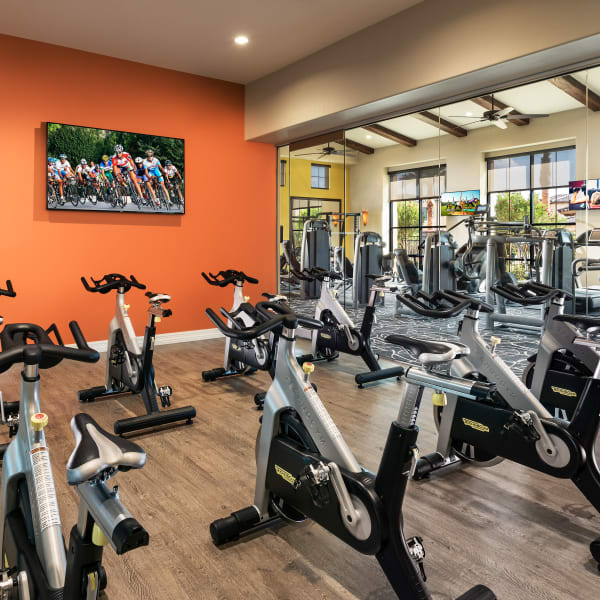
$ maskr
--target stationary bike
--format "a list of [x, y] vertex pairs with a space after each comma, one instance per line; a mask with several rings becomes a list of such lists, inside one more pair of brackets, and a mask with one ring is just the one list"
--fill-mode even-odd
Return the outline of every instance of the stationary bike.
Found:
[[[494, 349], [490, 350], [478, 332], [479, 311], [492, 312], [493, 306], [457, 292], [441, 291], [430, 296], [420, 293], [418, 297], [398, 296], [399, 300], [415, 312], [424, 316], [454, 316], [466, 308], [466, 314], [459, 328], [460, 342], [469, 350], [452, 362], [450, 372], [456, 376], [495, 383], [496, 389], [490, 401], [475, 401], [457, 394], [449, 395], [445, 402], [434, 407], [434, 416], [439, 432], [436, 452], [420, 458], [415, 471], [415, 479], [421, 479], [435, 473], [446, 471], [462, 463], [472, 463], [482, 467], [494, 466], [505, 458], [555, 477], [571, 480], [594, 507], [600, 512], [600, 474], [595, 445], [600, 425], [600, 411], [597, 404], [600, 391], [600, 360], [591, 376], [586, 378], [577, 406], [570, 422], [556, 419], [496, 354]], [[562, 315], [561, 320], [572, 324], [580, 334], [574, 344], [585, 346], [600, 357], [600, 340], [591, 338], [590, 333], [600, 327], [600, 319], [576, 315]], [[590, 547], [593, 556], [600, 564], [600, 537]], [[495, 337], [494, 344], [500, 341]]]
[[302, 279], [315, 280], [320, 282], [320, 296], [316, 306], [314, 318], [323, 322], [323, 328], [311, 332], [311, 354], [299, 356], [298, 360], [301, 364], [306, 361], [315, 362], [324, 360], [331, 361], [337, 358], [340, 352], [361, 357], [369, 369], [371, 373], [357, 374], [354, 379], [361, 389], [365, 383], [401, 375], [403, 369], [396, 367], [383, 370], [371, 347], [370, 340], [373, 325], [375, 321], [376, 302], [378, 295], [387, 292], [395, 292], [397, 288], [386, 288], [383, 284], [391, 278], [377, 275], [367, 275], [373, 282], [370, 288], [369, 301], [365, 309], [359, 330], [337, 299], [330, 286], [331, 281], [343, 279], [344, 274], [314, 267], [308, 271], [304, 271], [295, 275]]
[[[108, 434], [89, 415], [77, 414], [70, 423], [76, 442], [76, 446], [67, 464], [67, 480], [77, 490], [80, 502], [78, 523], [71, 529], [68, 552], [65, 547], [45, 432], [49, 417], [40, 411], [40, 369], [52, 368], [64, 359], [91, 363], [99, 361], [99, 354], [88, 347], [77, 323], [73, 320], [69, 325], [78, 348], [65, 348], [55, 324], [46, 330], [37, 325], [24, 323], [7, 325], [1, 333], [0, 373], [22, 362], [20, 404], [10, 423], [18, 425], [11, 442], [2, 448], [1, 513], [2, 529], [0, 555], [4, 561], [0, 570], [0, 600], [95, 600], [108, 583], [102, 563], [103, 546], [110, 544], [118, 555], [148, 544], [149, 535], [120, 501], [117, 486], [111, 491], [105, 482], [117, 472], [142, 467], [146, 458], [143, 450], [135, 444]], [[52, 332], [56, 338], [57, 345], [48, 337]]]
[[[398, 420], [392, 423], [378, 473], [369, 473], [359, 465], [309, 381], [314, 366], [306, 361], [300, 368], [294, 353], [297, 325], [313, 331], [323, 325], [319, 321], [299, 317], [277, 303], [261, 302], [255, 307], [267, 317], [265, 321], [250, 328], [239, 329], [229, 328], [210, 308], [205, 312], [222, 333], [234, 340], [251, 340], [279, 329], [275, 376], [265, 398], [264, 411], [256, 447], [257, 470], [256, 489], [253, 505], [211, 523], [210, 532], [215, 544], [220, 545], [273, 525], [311, 518], [357, 551], [375, 556], [398, 597], [407, 600], [424, 600], [432, 598], [425, 585], [422, 564], [424, 550], [420, 538], [405, 539], [403, 532], [402, 504], [409, 474], [416, 455], [417, 429], [409, 409], [399, 415]], [[441, 385], [468, 395], [488, 392], [488, 387], [472, 381], [466, 381], [420, 372], [430, 385]], [[460, 597], [481, 600], [495, 598], [494, 593], [482, 586], [478, 586]], [[452, 344], [439, 344], [432, 353], [455, 355]]]
[[138, 343], [128, 312], [129, 305], [125, 304], [125, 294], [133, 287], [144, 290], [146, 286], [138, 282], [132, 274], [129, 279], [123, 275], [111, 272], [99, 280], [92, 279], [91, 286], [83, 276], [81, 280], [87, 291], [105, 294], [116, 289], [116, 312], [109, 326], [106, 377], [106, 384], [79, 391], [79, 401], [90, 402], [96, 399], [127, 393], [142, 395], [147, 414], [118, 420], [114, 424], [115, 433], [122, 434], [160, 425], [181, 421], [190, 424], [196, 415], [195, 407], [189, 406], [160, 411], [156, 398], [160, 398], [162, 408], [169, 406], [172, 390], [170, 386], [157, 387], [155, 380], [153, 358], [156, 328], [156, 323], [172, 314], [171, 310], [161, 307], [171, 299], [169, 295], [146, 292], [150, 305], [148, 309], [149, 318], [141, 349]]
[[[16, 297], [16, 293], [14, 290], [11, 280], [6, 280], [6, 289], [0, 288], [0, 296]], [[0, 408], [2, 405], [2, 393], [0, 390]], [[0, 326], [4, 320], [2, 316], [0, 316]], [[18, 408], [18, 403], [13, 403], [14, 407]], [[2, 422], [4, 419], [2, 416]]]
[[[262, 338], [234, 343], [226, 337], [224, 365], [222, 368], [216, 368], [202, 372], [203, 381], [214, 381], [219, 378], [233, 376], [242, 374], [249, 375], [254, 373], [258, 370], [271, 371], [273, 364], [273, 347], [268, 338]], [[201, 272], [208, 284], [224, 288], [230, 285], [234, 285], [234, 296], [232, 308], [226, 315], [231, 327], [234, 323], [244, 327], [251, 327], [258, 317], [254, 308], [248, 301], [249, 297], [244, 295], [244, 283], [258, 284], [258, 279], [249, 276], [238, 270], [229, 269], [216, 274]], [[270, 299], [277, 301], [286, 301], [285, 297], [268, 294], [263, 294]]]
[[508, 284], [494, 287], [495, 293], [502, 296], [506, 299], [525, 306], [548, 302], [543, 331], [537, 352], [529, 357], [527, 366], [522, 377], [523, 382], [542, 403], [554, 417], [568, 420], [572, 419], [588, 378], [592, 376], [598, 363], [598, 356], [592, 348], [577, 343], [580, 333], [575, 325], [568, 320], [563, 319], [565, 302], [574, 299], [570, 293], [535, 282], [531, 281], [517, 286]]

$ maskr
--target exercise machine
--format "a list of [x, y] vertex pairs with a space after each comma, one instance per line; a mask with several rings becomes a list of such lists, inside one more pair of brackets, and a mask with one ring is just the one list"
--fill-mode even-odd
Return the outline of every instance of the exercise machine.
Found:
[[[419, 479], [468, 463], [483, 467], [493, 466], [506, 459], [558, 478], [570, 479], [594, 507], [600, 512], [600, 473], [595, 452], [595, 447], [600, 425], [598, 402], [600, 391], [600, 361], [596, 366], [593, 376], [587, 378], [572, 418], [569, 422], [556, 419], [498, 356], [494, 350], [500, 339], [492, 337], [493, 348], [489, 348], [478, 332], [479, 312], [492, 312], [493, 306], [459, 293], [442, 291], [427, 298], [423, 293], [419, 298], [405, 296], [400, 299], [417, 314], [429, 317], [450, 317], [466, 310], [460, 329], [460, 342], [469, 350], [451, 362], [450, 374], [479, 381], [494, 382], [496, 389], [492, 402], [474, 401], [457, 394], [449, 395], [444, 403], [434, 406], [434, 417], [439, 431], [436, 452], [419, 459], [414, 476]], [[579, 334], [574, 343], [585, 346], [600, 357], [600, 340], [589, 336], [594, 329], [600, 328], [600, 319], [574, 315], [561, 315], [560, 319], [573, 325]], [[591, 543], [591, 551], [595, 560], [600, 562], [600, 537]]]
[[[302, 237], [300, 264], [300, 272], [311, 269], [315, 267], [329, 270], [331, 265], [331, 233], [329, 221], [326, 219], [311, 219], [304, 221]], [[318, 298], [320, 291], [320, 284], [318, 280], [308, 281], [304, 280], [302, 283], [302, 289], [305, 299]]]
[[304, 362], [331, 361], [339, 357], [340, 352], [361, 357], [371, 373], [367, 374], [357, 374], [354, 379], [361, 389], [365, 384], [397, 376], [403, 372], [401, 368], [382, 369], [378, 359], [371, 347], [370, 340], [373, 325], [375, 321], [376, 300], [379, 295], [388, 292], [395, 292], [398, 288], [383, 285], [391, 278], [385, 277], [371, 276], [370, 297], [364, 311], [360, 329], [356, 326], [331, 289], [330, 282], [343, 277], [340, 273], [313, 268], [310, 272], [298, 273], [299, 277], [318, 279], [321, 284], [321, 293], [315, 309], [314, 319], [321, 321], [324, 327], [318, 329], [313, 329], [311, 333], [311, 354], [298, 356], [300, 365]]
[[[408, 409], [392, 423], [377, 475], [369, 473], [359, 465], [308, 379], [315, 366], [306, 362], [301, 368], [295, 358], [295, 336], [299, 321], [304, 328], [317, 329], [323, 325], [319, 321], [299, 318], [273, 303], [260, 302], [256, 306], [268, 319], [250, 329], [231, 329], [209, 308], [206, 313], [222, 333], [236, 340], [250, 340], [279, 328], [281, 333], [278, 345], [275, 377], [267, 393], [256, 447], [257, 473], [254, 504], [210, 524], [210, 533], [215, 544], [220, 545], [277, 524], [302, 521], [309, 517], [357, 551], [375, 556], [398, 597], [404, 600], [430, 600], [431, 596], [425, 585], [422, 564], [424, 549], [420, 538], [405, 539], [403, 531], [402, 505], [411, 467], [415, 456], [418, 430]], [[494, 599], [494, 593], [482, 586], [477, 586], [461, 598]], [[455, 384], [466, 395], [479, 393], [482, 386], [476, 381], [459, 381]], [[434, 386], [441, 380], [449, 387], [447, 378], [424, 372], [419, 372]], [[443, 350], [453, 355], [448, 343]]]
[[592, 376], [598, 363], [598, 357], [595, 351], [588, 346], [576, 342], [581, 334], [572, 322], [563, 319], [565, 304], [573, 299], [572, 295], [565, 291], [531, 281], [517, 286], [508, 285], [495, 287], [495, 292], [508, 300], [525, 306], [543, 303], [547, 303], [545, 323], [537, 352], [530, 356], [522, 378], [525, 384], [555, 418], [571, 421], [588, 378]]
[[[3, 561], [0, 571], [0, 600], [95, 600], [108, 583], [102, 563], [103, 546], [110, 544], [118, 555], [148, 544], [149, 535], [120, 501], [117, 486], [111, 491], [105, 482], [118, 471], [142, 468], [146, 458], [144, 451], [131, 441], [120, 439], [103, 431], [89, 415], [77, 414], [70, 423], [76, 440], [76, 446], [67, 464], [67, 480], [77, 491], [79, 498], [79, 521], [71, 530], [68, 552], [65, 547], [45, 432], [49, 417], [41, 412], [40, 393], [40, 370], [54, 367], [64, 359], [92, 363], [99, 360], [99, 354], [88, 347], [77, 323], [73, 320], [69, 325], [78, 348], [65, 348], [55, 324], [46, 330], [37, 325], [24, 323], [6, 325], [1, 334], [0, 372], [4, 372], [13, 365], [23, 363], [21, 375], [21, 392], [17, 415], [18, 429], [10, 443], [2, 445], [1, 515], [2, 529], [0, 555]], [[53, 333], [58, 343], [54, 343], [49, 336]]]
[[163, 408], [170, 406], [171, 402], [172, 388], [168, 386], [156, 386], [153, 359], [156, 330], [156, 323], [172, 314], [171, 309], [165, 309], [162, 305], [170, 301], [169, 295], [146, 292], [150, 305], [147, 312], [149, 316], [142, 345], [140, 349], [128, 312], [129, 305], [125, 304], [125, 294], [133, 287], [144, 290], [146, 286], [142, 284], [132, 275], [128, 278], [122, 274], [110, 273], [97, 280], [91, 279], [91, 286], [83, 276], [81, 280], [87, 292], [105, 294], [116, 290], [116, 311], [109, 327], [105, 385], [79, 391], [79, 402], [91, 402], [98, 398], [104, 398], [122, 394], [141, 394], [147, 414], [118, 420], [114, 424], [114, 431], [119, 435], [144, 429], [155, 426], [183, 421], [190, 425], [197, 412], [192, 406], [159, 410], [157, 397]]
[[[11, 280], [6, 280], [6, 289], [0, 288], [0, 296], [13, 297], [17, 296], [14, 290]], [[0, 407], [2, 404], [3, 396], [0, 390]], [[2, 316], [0, 316], [0, 326], [4, 320]], [[18, 409], [18, 403], [14, 403], [16, 404]]]
[[[245, 342], [232, 342], [230, 338], [225, 339], [225, 351], [224, 366], [202, 372], [203, 381], [214, 381], [219, 378], [233, 376], [242, 374], [249, 375], [254, 373], [258, 370], [270, 371], [273, 363], [273, 348], [269, 338], [259, 338]], [[244, 283], [258, 284], [258, 279], [249, 276], [238, 270], [228, 269], [215, 274], [202, 272], [202, 275], [209, 285], [225, 288], [230, 285], [234, 285], [234, 295], [232, 308], [229, 312], [221, 309], [227, 318], [230, 326], [250, 327], [254, 325], [258, 317], [254, 308], [248, 301], [249, 297], [244, 295]], [[265, 294], [273, 301], [286, 301], [284, 296]]]
[[382, 275], [383, 240], [380, 234], [373, 232], [361, 232], [356, 235], [354, 250], [353, 281], [352, 286], [353, 308], [366, 305], [369, 301], [370, 297], [370, 287], [373, 280], [372, 275]]

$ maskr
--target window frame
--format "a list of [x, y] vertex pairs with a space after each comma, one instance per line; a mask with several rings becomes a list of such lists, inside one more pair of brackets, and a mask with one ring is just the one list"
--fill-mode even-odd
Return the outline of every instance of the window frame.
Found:
[[[492, 204], [492, 196], [500, 194], [509, 194], [509, 203], [511, 194], [529, 193], [529, 220], [532, 225], [537, 226], [556, 226], [560, 224], [567, 225], [569, 223], [559, 223], [556, 219], [552, 222], [545, 221], [541, 222], [534, 221], [535, 212], [534, 207], [534, 192], [544, 190], [553, 190], [556, 198], [558, 197], [558, 190], [562, 188], [569, 187], [568, 183], [564, 185], [534, 186], [533, 168], [534, 164], [533, 157], [541, 152], [557, 152], [571, 150], [576, 151], [576, 145], [570, 145], [553, 148], [539, 149], [523, 152], [486, 157], [487, 210], [489, 216]], [[490, 161], [504, 159], [509, 159], [524, 156], [529, 156], [529, 187], [514, 189], [503, 189], [490, 191]]]
[[280, 187], [285, 187], [286, 185], [287, 160], [285, 159], [280, 159], [279, 169], [279, 173]]
[[[328, 190], [330, 189], [330, 169], [331, 165], [326, 164], [314, 163], [311, 162], [311, 189]], [[315, 175], [313, 175], [313, 168], [324, 168], [324, 176], [316, 175], [317, 178], [320, 183], [321, 178], [325, 181], [326, 185], [322, 186], [313, 186], [313, 179]]]
[[[418, 244], [420, 248], [424, 239], [423, 230], [427, 228], [427, 232], [445, 229], [445, 225], [439, 225], [424, 227], [422, 209], [424, 201], [433, 200], [437, 200], [441, 203], [441, 190], [442, 186], [438, 183], [438, 189], [439, 195], [420, 196], [422, 172], [438, 168], [438, 181], [443, 175], [444, 181], [444, 191], [447, 174], [447, 164], [442, 164], [388, 171], [388, 178], [390, 194], [389, 205], [389, 247], [392, 251], [397, 245], [398, 230], [403, 230], [418, 229]], [[391, 194], [392, 176], [399, 173], [406, 173], [414, 171], [417, 175], [415, 196], [410, 198], [392, 199]], [[403, 202], [418, 202], [419, 209], [418, 218], [418, 223], [414, 226], [394, 226], [394, 211], [398, 210], [396, 205]], [[420, 269], [422, 266], [422, 254], [419, 250], [418, 260]]]

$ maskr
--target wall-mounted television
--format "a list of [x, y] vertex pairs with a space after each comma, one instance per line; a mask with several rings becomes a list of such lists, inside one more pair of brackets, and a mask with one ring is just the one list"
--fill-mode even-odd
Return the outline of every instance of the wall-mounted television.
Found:
[[185, 151], [183, 139], [48, 122], [47, 127], [47, 208], [51, 210], [109, 211], [132, 213], [184, 214], [185, 210]]
[[469, 191], [445, 192], [441, 194], [441, 216], [460, 216], [471, 215], [477, 213], [485, 212], [485, 205], [481, 202], [480, 195], [480, 190], [467, 190]]
[[600, 179], [591, 179], [589, 180], [574, 180], [569, 182], [569, 210], [600, 209]]

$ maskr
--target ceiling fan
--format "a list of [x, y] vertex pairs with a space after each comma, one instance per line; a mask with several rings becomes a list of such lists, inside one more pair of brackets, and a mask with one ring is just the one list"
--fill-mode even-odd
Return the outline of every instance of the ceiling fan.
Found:
[[326, 147], [322, 148], [320, 152], [318, 151], [300, 154], [296, 154], [295, 157], [304, 156], [319, 156], [316, 160], [320, 160], [325, 157], [330, 156], [345, 156], [343, 155], [352, 156], [356, 154], [348, 150], [341, 149], [337, 149], [333, 147], [328, 143]]
[[[492, 100], [492, 109], [484, 112], [481, 116], [463, 125], [468, 125], [481, 122], [489, 122], [497, 127], [501, 129], [507, 129], [507, 121], [516, 120], [548, 117], [548, 114], [510, 114], [516, 110], [512, 107], [508, 106], [504, 108], [494, 110], [493, 105], [493, 97]], [[469, 114], [467, 115], [455, 115], [449, 117], [451, 118], [473, 118], [474, 115]]]

